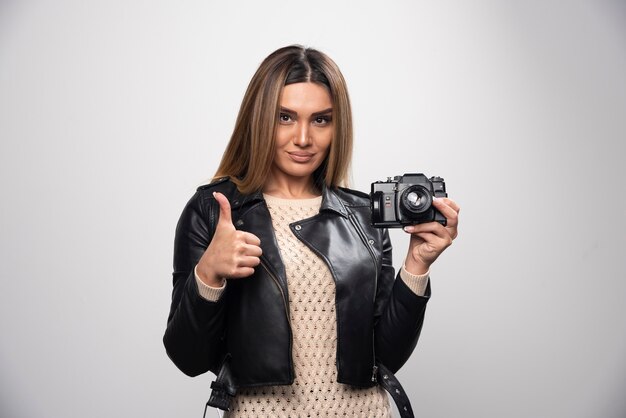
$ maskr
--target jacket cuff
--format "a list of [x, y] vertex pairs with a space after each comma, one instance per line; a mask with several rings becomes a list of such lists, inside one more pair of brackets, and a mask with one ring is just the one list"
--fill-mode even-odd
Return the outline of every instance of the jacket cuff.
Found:
[[412, 274], [406, 270], [405, 266], [403, 265], [400, 271], [400, 276], [409, 289], [414, 293], [419, 296], [424, 296], [429, 282], [429, 271], [424, 274], [420, 275], [416, 275]]
[[198, 290], [199, 295], [204, 299], [208, 301], [214, 302], [218, 301], [224, 292], [226, 285], [226, 279], [221, 287], [213, 287], [208, 285], [201, 281], [196, 271], [197, 265], [194, 268], [194, 274]]

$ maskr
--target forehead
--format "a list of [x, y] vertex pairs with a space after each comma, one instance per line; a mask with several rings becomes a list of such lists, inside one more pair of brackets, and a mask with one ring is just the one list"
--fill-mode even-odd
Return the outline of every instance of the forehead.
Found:
[[309, 112], [312, 113], [327, 109], [332, 107], [332, 99], [326, 87], [316, 83], [306, 82], [291, 84], [284, 86], [281, 94], [280, 105], [283, 107], [300, 112], [305, 113]]

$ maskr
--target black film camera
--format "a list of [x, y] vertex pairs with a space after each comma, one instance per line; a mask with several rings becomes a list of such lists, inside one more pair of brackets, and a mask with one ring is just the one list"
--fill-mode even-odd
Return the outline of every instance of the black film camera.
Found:
[[372, 217], [371, 219], [373, 227], [386, 228], [402, 227], [408, 225], [436, 221], [445, 226], [447, 221], [445, 217], [437, 209], [432, 206], [432, 197], [447, 197], [444, 180], [440, 177], [432, 177], [428, 179], [423, 173], [409, 173], [402, 176], [389, 177], [386, 181], [377, 181], [371, 184], [370, 204]]

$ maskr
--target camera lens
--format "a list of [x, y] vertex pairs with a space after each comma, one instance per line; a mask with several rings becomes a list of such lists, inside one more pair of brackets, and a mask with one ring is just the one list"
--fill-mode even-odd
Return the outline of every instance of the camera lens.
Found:
[[415, 192], [410, 192], [407, 196], [407, 200], [408, 204], [412, 207], [419, 207], [422, 197]]
[[412, 185], [404, 191], [401, 197], [401, 210], [409, 217], [422, 214], [430, 208], [432, 203], [432, 196], [428, 189], [420, 185]]

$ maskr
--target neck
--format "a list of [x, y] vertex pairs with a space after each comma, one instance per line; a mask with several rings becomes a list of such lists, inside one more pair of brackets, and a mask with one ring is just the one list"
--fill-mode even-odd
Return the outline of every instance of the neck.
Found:
[[314, 185], [313, 178], [311, 177], [301, 179], [299, 178], [294, 179], [278, 178], [272, 176], [263, 189], [263, 192], [269, 195], [286, 199], [305, 199], [320, 196], [320, 192]]

